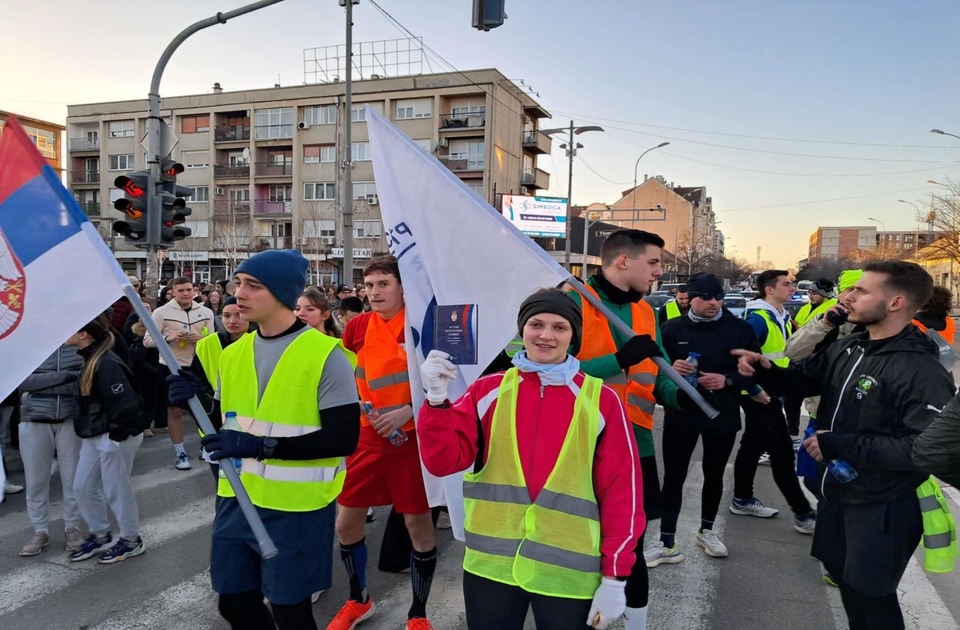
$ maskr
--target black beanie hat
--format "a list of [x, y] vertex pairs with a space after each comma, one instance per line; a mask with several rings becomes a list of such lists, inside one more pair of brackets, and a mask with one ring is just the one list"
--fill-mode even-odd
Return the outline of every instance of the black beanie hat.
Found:
[[536, 292], [524, 300], [520, 307], [518, 315], [518, 330], [522, 339], [523, 329], [527, 321], [536, 314], [543, 313], [551, 313], [561, 316], [570, 323], [573, 333], [571, 344], [573, 348], [579, 347], [583, 324], [582, 314], [576, 302], [564, 292], [557, 289], [545, 289]]
[[235, 296], [228, 296], [223, 302], [223, 307], [224, 307], [232, 305], [237, 304], [237, 301]]
[[687, 291], [690, 293], [713, 295], [724, 293], [723, 285], [720, 279], [714, 274], [705, 272], [699, 272], [690, 276], [686, 283]]

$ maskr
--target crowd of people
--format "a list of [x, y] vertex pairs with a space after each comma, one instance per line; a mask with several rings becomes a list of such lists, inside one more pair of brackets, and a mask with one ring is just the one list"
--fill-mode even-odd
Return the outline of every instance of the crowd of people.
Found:
[[[723, 308], [725, 284], [711, 273], [693, 273], [658, 314], [643, 300], [661, 276], [662, 238], [640, 230], [617, 230], [601, 244], [601, 265], [582, 290], [546, 288], [531, 294], [519, 307], [516, 338], [458, 400], [447, 396], [457, 368], [445, 353], [433, 349], [419, 369], [427, 400], [415, 410], [408, 372], [403, 281], [394, 256], [375, 257], [363, 268], [363, 285], [307, 286], [307, 259], [294, 250], [268, 250], [242, 261], [232, 280], [202, 286], [180, 276], [165, 283], [158, 300], [142, 297], [158, 336], [153, 335], [125, 298], [77, 332], [20, 386], [20, 448], [26, 477], [28, 514], [35, 531], [20, 555], [37, 556], [50, 544], [49, 484], [55, 461], [63, 481], [64, 543], [71, 561], [117, 562], [145, 552], [129, 471], [143, 438], [168, 432], [178, 471], [193, 467], [184, 445], [186, 403], [196, 396], [217, 431], [200, 439], [217, 487], [210, 574], [220, 613], [233, 629], [316, 629], [311, 603], [332, 584], [333, 549], [339, 549], [350, 594], [326, 630], [349, 630], [376, 614], [375, 596], [367, 590], [368, 556], [365, 527], [374, 506], [393, 506], [392, 537], [411, 575], [407, 629], [430, 630], [428, 600], [437, 563], [436, 513], [428, 502], [420, 465], [439, 477], [465, 470], [463, 592], [469, 629], [520, 630], [530, 609], [539, 628], [605, 628], [622, 617], [627, 630], [647, 627], [650, 569], [682, 562], [688, 541], [716, 560], [730, 554], [717, 525], [727, 464], [737, 443], [730, 514], [771, 520], [779, 514], [753, 494], [758, 464], [768, 460], [777, 487], [790, 507], [794, 531], [812, 537], [811, 552], [840, 593], [852, 628], [904, 628], [895, 588], [921, 538], [931, 564], [956, 556], [956, 538], [937, 529], [953, 525], [932, 475], [957, 483], [960, 405], [953, 396], [951, 296], [913, 263], [880, 261], [813, 284], [809, 304], [793, 319], [785, 309], [797, 286], [786, 270], [763, 271], [742, 318]], [[244, 487], [279, 553], [263, 563], [258, 542], [217, 463], [232, 458]], [[689, 465], [697, 443], [703, 444], [700, 524], [689, 540], [677, 527]], [[655, 362], [663, 357], [719, 414], [712, 418]], [[805, 433], [786, 410], [802, 402], [811, 417]], [[657, 404], [665, 409], [659, 450], [653, 432]], [[645, 542], [647, 524], [660, 519], [659, 540]], [[166, 344], [177, 364], [172, 375], [160, 345]], [[801, 487], [801, 480], [818, 500], [816, 510]], [[113, 538], [108, 507], [120, 528]]]

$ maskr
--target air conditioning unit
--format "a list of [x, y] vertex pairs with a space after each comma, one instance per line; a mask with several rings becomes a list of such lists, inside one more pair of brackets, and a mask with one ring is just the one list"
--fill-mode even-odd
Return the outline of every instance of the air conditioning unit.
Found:
[[366, 203], [369, 205], [379, 205], [379, 199], [377, 194], [370, 194], [366, 196]]
[[319, 237], [321, 238], [321, 242], [326, 245], [334, 245], [335, 241], [335, 237], [333, 236], [322, 236], [324, 237]]
[[220, 187], [216, 187], [215, 190], [215, 194], [217, 195], [221, 195], [221, 196], [225, 194], [225, 192], [224, 188]]
[[310, 124], [304, 121], [300, 121], [297, 125], [298, 129], [303, 130], [309, 129], [310, 128]]
[[531, 118], [527, 115], [523, 115], [522, 118], [522, 122], [525, 126], [526, 125], [531, 123]]
[[440, 148], [444, 148], [448, 147], [448, 139], [445, 137], [441, 137], [438, 142], [438, 147]]

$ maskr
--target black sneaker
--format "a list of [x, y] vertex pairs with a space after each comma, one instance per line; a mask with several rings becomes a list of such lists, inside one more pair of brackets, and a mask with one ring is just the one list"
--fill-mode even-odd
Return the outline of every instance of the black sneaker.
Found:
[[122, 561], [130, 557], [134, 557], [142, 554], [145, 550], [145, 546], [140, 536], [135, 540], [128, 540], [120, 537], [116, 543], [107, 552], [102, 554], [98, 557], [97, 562], [103, 564], [109, 564]]
[[99, 538], [94, 534], [90, 534], [81, 544], [78, 549], [70, 553], [68, 557], [70, 561], [75, 562], [82, 561], [90, 558], [97, 554], [110, 548], [113, 542], [109, 532], [104, 536]]

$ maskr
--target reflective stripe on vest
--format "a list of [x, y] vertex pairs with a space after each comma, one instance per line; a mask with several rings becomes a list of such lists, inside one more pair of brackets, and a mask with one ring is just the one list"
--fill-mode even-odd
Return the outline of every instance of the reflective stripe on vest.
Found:
[[524, 349], [522, 338], [518, 333], [506, 346], [505, 351], [508, 357], [512, 359], [518, 352]]
[[825, 312], [839, 302], [835, 299], [826, 299], [814, 309], [812, 303], [807, 303], [799, 310], [794, 319], [798, 326], [802, 326], [819, 315]]
[[[625, 372], [621, 371], [603, 379], [603, 382], [616, 392], [623, 402], [632, 423], [647, 429], [652, 429], [656, 403], [653, 392], [657, 377], [658, 369], [652, 359], [645, 359]], [[585, 299], [581, 297], [583, 318], [583, 326], [581, 348], [576, 358], [582, 361], [615, 353], [617, 348], [608, 320]], [[645, 302], [641, 301], [630, 305], [632, 328], [637, 334], [649, 334], [652, 338], [656, 338], [657, 331], [656, 315], [651, 307]], [[596, 296], [596, 291], [590, 286], [584, 286]]]
[[601, 381], [587, 376], [572, 408], [572, 417], [563, 445], [544, 486], [533, 502], [524, 480], [516, 436], [516, 407], [520, 380], [518, 370], [512, 368], [503, 375], [491, 423], [486, 463], [479, 473], [469, 473], [464, 476], [465, 542], [464, 569], [473, 574], [546, 596], [585, 599], [592, 598], [601, 579], [599, 510], [593, 490], [592, 473], [595, 445], [599, 433]]
[[[405, 310], [401, 310], [398, 314], [389, 320], [385, 320], [378, 314], [374, 313], [367, 321], [367, 327], [364, 334], [364, 344], [357, 356], [355, 376], [361, 401], [371, 401], [380, 413], [400, 408], [412, 403], [406, 352], [397, 339], [403, 336]], [[412, 419], [401, 428], [407, 432], [415, 427]], [[361, 423], [366, 426], [370, 425], [369, 419], [362, 413]]]
[[[334, 351], [343, 351], [340, 341], [309, 328], [296, 336], [282, 354], [259, 401], [258, 383], [253, 351], [256, 334], [246, 335], [223, 350], [220, 369], [222, 410], [237, 412], [241, 427], [250, 434], [280, 437], [295, 437], [322, 429], [322, 418], [318, 410], [317, 389], [327, 357]], [[312, 511], [326, 506], [336, 498], [343, 485], [345, 465], [342, 458], [333, 457], [313, 460], [243, 460], [241, 479], [253, 503], [260, 507], [290, 512]], [[218, 485], [218, 495], [233, 496], [233, 491], [223, 478]]]
[[924, 549], [924, 568], [928, 571], [938, 573], [952, 572], [960, 551], [958, 551], [956, 525], [940, 486], [932, 476], [918, 486], [916, 491], [923, 522], [923, 532], [922, 545]]
[[[751, 312], [751, 314], [757, 314], [763, 318], [766, 322], [768, 331], [766, 338], [761, 348], [761, 352], [764, 356], [769, 358], [772, 362], [781, 367], [787, 367], [789, 364], [789, 358], [785, 355], [786, 341], [784, 334], [779, 325], [772, 317], [768, 311], [762, 309]], [[789, 336], [789, 332], [790, 325], [788, 321], [786, 335]]]
[[223, 349], [218, 333], [203, 338], [196, 344], [196, 354], [201, 363], [206, 377], [211, 386], [216, 390], [217, 384], [217, 373], [220, 359]]
[[681, 313], [678, 304], [675, 300], [671, 300], [664, 305], [666, 309], [666, 316], [668, 320], [676, 318], [681, 316]]

